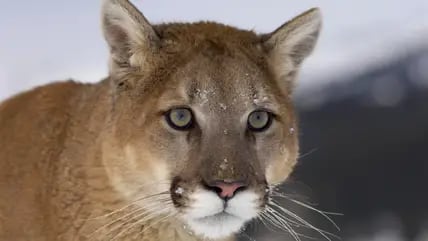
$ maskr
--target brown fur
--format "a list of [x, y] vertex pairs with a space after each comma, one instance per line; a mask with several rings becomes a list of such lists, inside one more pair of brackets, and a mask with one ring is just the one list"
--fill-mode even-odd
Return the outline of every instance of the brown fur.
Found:
[[[111, 76], [96, 84], [81, 84], [71, 81], [47, 85], [18, 95], [0, 104], [0, 241], [123, 240], [151, 241], [156, 240], [201, 240], [201, 238], [188, 232], [177, 217], [169, 217], [157, 222], [166, 215], [161, 212], [152, 218], [131, 227], [139, 218], [131, 214], [139, 205], [122, 208], [139, 198], [166, 192], [155, 202], [178, 212], [190, 201], [185, 198], [174, 199], [173, 189], [176, 184], [193, 191], [203, 180], [246, 180], [255, 192], [263, 193], [266, 184], [275, 185], [284, 181], [293, 169], [298, 155], [297, 125], [290, 94], [300, 60], [293, 62], [294, 55], [304, 59], [312, 49], [292, 49], [293, 56], [275, 50], [290, 34], [299, 35], [295, 28], [279, 30], [270, 35], [260, 36], [254, 33], [215, 23], [203, 22], [192, 24], [164, 24], [151, 27], [133, 6], [123, 1], [107, 1], [106, 5], [119, 5], [128, 12], [141, 28], [132, 37], [118, 24], [112, 24], [107, 14], [103, 15], [104, 31], [111, 50]], [[277, 117], [271, 130], [263, 134], [252, 135], [241, 131], [241, 119], [259, 102], [272, 109]], [[199, 122], [196, 129], [186, 134], [170, 130], [162, 117], [169, 108], [184, 104], [192, 106]], [[314, 12], [309, 12], [296, 20], [305, 22]], [[226, 168], [218, 168], [225, 159], [229, 161]], [[318, 30], [311, 35], [316, 38]], [[143, 200], [144, 205], [152, 204]]]

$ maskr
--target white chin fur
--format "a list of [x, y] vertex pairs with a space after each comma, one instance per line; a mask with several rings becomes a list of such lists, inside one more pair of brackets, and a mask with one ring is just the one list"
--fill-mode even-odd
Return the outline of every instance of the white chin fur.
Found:
[[226, 214], [221, 214], [221, 215], [195, 220], [189, 219], [191, 220], [186, 220], [188, 225], [194, 232], [196, 234], [212, 240], [224, 238], [229, 236], [235, 233], [239, 232], [244, 225], [245, 221], [239, 218]]
[[203, 237], [214, 240], [224, 238], [238, 232], [242, 229], [246, 222], [254, 218], [258, 215], [258, 196], [252, 191], [239, 192], [230, 200], [228, 202], [226, 210], [224, 210], [223, 200], [219, 198], [216, 194], [210, 191], [199, 189], [190, 196], [191, 203], [183, 216], [184, 221], [188, 224], [189, 228], [196, 234]]

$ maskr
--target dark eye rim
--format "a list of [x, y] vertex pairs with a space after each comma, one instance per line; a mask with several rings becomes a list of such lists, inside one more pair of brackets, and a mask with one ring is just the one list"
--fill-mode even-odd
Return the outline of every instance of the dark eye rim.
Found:
[[[165, 119], [169, 126], [174, 129], [180, 131], [187, 131], [193, 128], [194, 126], [194, 116], [193, 112], [190, 108], [186, 107], [174, 107], [165, 112], [164, 117], [165, 115]], [[183, 126], [179, 126], [174, 123], [171, 119], [171, 112], [175, 110], [179, 110], [182, 109], [189, 111], [191, 115], [191, 119], [189, 123], [187, 125]]]
[[[263, 132], [265, 131], [272, 125], [274, 117], [275, 117], [274, 113], [271, 112], [271, 111], [264, 109], [253, 110], [248, 116], [247, 121], [247, 126], [248, 130], [252, 131], [253, 132]], [[250, 116], [253, 114], [258, 112], [262, 112], [267, 113], [268, 117], [268, 121], [263, 127], [259, 128], [254, 128], [250, 123]]]

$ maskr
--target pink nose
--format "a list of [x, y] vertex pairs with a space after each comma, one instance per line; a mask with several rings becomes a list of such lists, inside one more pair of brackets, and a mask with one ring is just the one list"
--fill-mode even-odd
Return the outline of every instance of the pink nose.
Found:
[[244, 183], [240, 182], [230, 182], [218, 181], [211, 185], [210, 184], [211, 187], [215, 189], [215, 190], [221, 198], [229, 198], [233, 197], [237, 190], [246, 186]]

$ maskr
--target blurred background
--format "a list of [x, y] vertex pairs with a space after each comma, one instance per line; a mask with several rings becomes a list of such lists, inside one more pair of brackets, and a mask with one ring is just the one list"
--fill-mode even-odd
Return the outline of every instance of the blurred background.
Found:
[[[312, 56], [304, 63], [295, 97], [297, 107], [300, 114], [302, 155], [298, 167], [291, 180], [280, 189], [288, 198], [278, 197], [280, 203], [315, 226], [339, 236], [345, 241], [428, 241], [428, 28], [428, 0], [392, 0], [326, 1], [306, 0], [302, 1], [280, 0], [251, 1], [241, 0], [198, 1], [133, 0], [152, 23], [179, 21], [213, 20], [262, 33], [272, 31], [290, 18], [312, 7], [319, 6], [324, 14], [324, 28], [317, 48]], [[4, 1], [0, 10], [0, 101], [16, 93], [45, 83], [72, 78], [84, 82], [96, 82], [107, 75], [107, 50], [99, 26], [99, 1], [77, 0], [71, 1], [41, 0], [37, 1]], [[265, 229], [263, 223], [251, 223], [240, 239], [250, 241], [267, 241], [294, 240], [283, 231]], [[340, 232], [318, 212], [302, 206], [301, 201], [321, 210], [344, 214], [330, 215], [340, 228]], [[297, 227], [301, 240], [319, 240], [326, 239], [321, 234], [305, 228]]]

